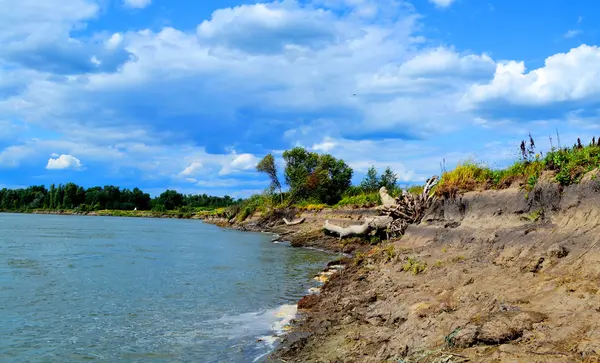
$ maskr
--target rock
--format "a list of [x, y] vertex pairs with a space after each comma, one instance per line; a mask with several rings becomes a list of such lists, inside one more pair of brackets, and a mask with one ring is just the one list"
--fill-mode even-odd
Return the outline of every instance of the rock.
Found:
[[552, 257], [561, 258], [565, 257], [569, 254], [569, 250], [565, 247], [557, 243], [556, 243], [549, 247], [548, 251], [547, 249], [547, 254]]
[[312, 294], [310, 295], [304, 296], [298, 303], [298, 309], [310, 309], [314, 307], [317, 303], [319, 301], [320, 297], [319, 295]]
[[467, 348], [472, 346], [477, 343], [477, 337], [479, 333], [479, 328], [474, 325], [468, 325], [450, 334], [447, 338], [447, 343], [451, 346], [461, 348]]
[[518, 313], [510, 312], [503, 312], [495, 314], [486, 322], [481, 327], [477, 339], [480, 342], [488, 344], [498, 344], [508, 342], [517, 339], [522, 336], [524, 331], [532, 328], [534, 323], [538, 323], [545, 320], [546, 316], [540, 313], [523, 311]]

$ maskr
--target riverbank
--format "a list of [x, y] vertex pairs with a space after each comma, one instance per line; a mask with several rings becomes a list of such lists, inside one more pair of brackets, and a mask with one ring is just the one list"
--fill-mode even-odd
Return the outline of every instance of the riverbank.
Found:
[[431, 207], [421, 224], [409, 226], [402, 239], [371, 245], [358, 239], [340, 239], [323, 235], [321, 228], [325, 219], [341, 224], [357, 224], [361, 218], [376, 212], [369, 209], [294, 213], [296, 218], [306, 218], [304, 223], [294, 226], [273, 222], [259, 223], [260, 217], [233, 226], [240, 229], [273, 231], [295, 246], [322, 248], [354, 255], [331, 263], [345, 266], [339, 272], [329, 275], [319, 293], [303, 299], [299, 303], [301, 314], [293, 328], [269, 359], [270, 362], [553, 362], [577, 361], [594, 362], [600, 360], [600, 307], [598, 303], [600, 274], [600, 248], [597, 237], [600, 233], [600, 185], [595, 171], [585, 176], [579, 184], [563, 187], [556, 183], [551, 175], [542, 175], [535, 187], [529, 192], [516, 185], [508, 189], [470, 192], [451, 199], [440, 199]]

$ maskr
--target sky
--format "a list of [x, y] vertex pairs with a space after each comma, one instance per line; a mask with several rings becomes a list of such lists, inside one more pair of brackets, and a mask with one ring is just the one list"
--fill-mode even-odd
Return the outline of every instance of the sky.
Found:
[[129, 188], [138, 187], [155, 195], [168, 188], [182, 192], [243, 197], [265, 190], [269, 181], [253, 169], [260, 158], [273, 152], [281, 170], [283, 150], [298, 146], [344, 159], [355, 171], [353, 181], [358, 183], [372, 164], [381, 171], [388, 165], [398, 174], [401, 186], [416, 183], [468, 159], [500, 168], [517, 159], [519, 142], [531, 133], [541, 151], [557, 145], [557, 131], [563, 145], [600, 136], [600, 30], [600, 5], [592, 1], [518, 0], [328, 0], [263, 2], [243, 1], [117, 0], [0, 0], [0, 188], [72, 182], [88, 187], [111, 184]]

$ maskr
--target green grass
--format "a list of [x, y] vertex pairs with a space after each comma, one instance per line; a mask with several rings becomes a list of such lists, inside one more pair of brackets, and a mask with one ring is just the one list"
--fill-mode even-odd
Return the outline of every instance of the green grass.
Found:
[[479, 190], [508, 188], [513, 182], [519, 182], [528, 191], [533, 189], [537, 183], [543, 171], [553, 171], [556, 175], [554, 180], [564, 186], [578, 183], [584, 174], [600, 166], [600, 146], [597, 142], [586, 146], [581, 145], [568, 148], [557, 149], [548, 153], [544, 156], [537, 154], [533, 157], [517, 161], [507, 168], [494, 170], [485, 165], [468, 161], [459, 165], [453, 170], [443, 173], [440, 181], [436, 187], [436, 195], [441, 196], [452, 197], [459, 193]]
[[378, 192], [369, 192], [371, 193], [366, 193], [350, 196], [345, 196], [337, 203], [336, 207], [354, 206], [359, 207], [371, 207], [376, 206], [381, 204], [381, 200], [380, 196]]

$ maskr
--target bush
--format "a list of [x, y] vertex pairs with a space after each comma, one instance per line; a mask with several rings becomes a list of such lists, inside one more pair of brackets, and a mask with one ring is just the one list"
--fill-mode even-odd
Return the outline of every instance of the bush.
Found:
[[415, 258], [411, 257], [409, 257], [407, 261], [403, 266], [403, 271], [407, 272], [410, 271], [414, 274], [416, 275], [422, 272], [426, 269], [427, 265], [426, 263]]
[[440, 181], [436, 187], [436, 193], [441, 196], [452, 197], [459, 193], [479, 189], [483, 189], [493, 184], [494, 174], [488, 167], [469, 161], [462, 164], [459, 163], [457, 167], [454, 170], [444, 173]]
[[381, 204], [381, 200], [380, 196], [378, 192], [373, 192], [369, 193], [365, 193], [352, 196], [347, 196], [338, 202], [337, 207], [349, 206], [366, 207], [371, 207], [376, 206]]

